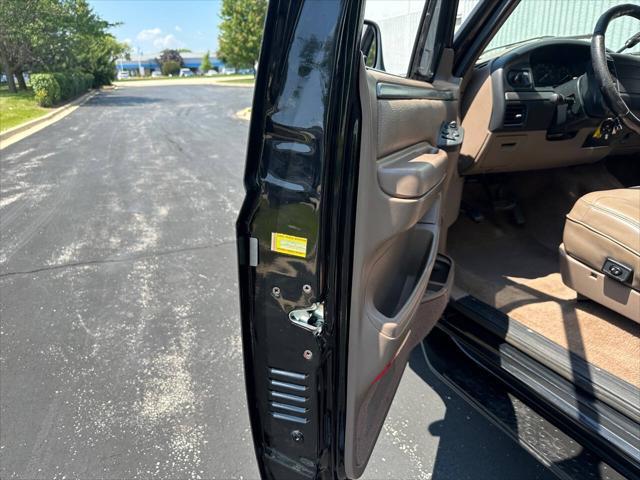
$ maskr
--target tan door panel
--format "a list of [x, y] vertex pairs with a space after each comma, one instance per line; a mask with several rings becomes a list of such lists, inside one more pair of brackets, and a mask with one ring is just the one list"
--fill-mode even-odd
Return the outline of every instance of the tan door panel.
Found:
[[431, 327], [444, 308], [449, 289], [446, 280], [435, 294], [428, 286], [437, 256], [441, 223], [444, 189], [452, 170], [450, 163], [456, 158], [437, 148], [438, 137], [443, 123], [457, 119], [457, 86], [446, 84], [444, 88], [367, 69], [361, 64], [360, 93], [362, 109], [362, 127], [350, 312], [347, 405], [345, 440], [345, 465], [347, 476], [360, 477], [370, 455], [405, 366], [409, 352]]

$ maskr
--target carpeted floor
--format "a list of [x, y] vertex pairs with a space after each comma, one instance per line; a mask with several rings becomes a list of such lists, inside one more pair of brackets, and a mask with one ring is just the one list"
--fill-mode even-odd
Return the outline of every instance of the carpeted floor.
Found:
[[[602, 189], [602, 185], [590, 188], [583, 183], [579, 188], [574, 180], [582, 175], [588, 179], [592, 178], [590, 169], [573, 169], [572, 176], [561, 172], [545, 177], [543, 173], [530, 175], [526, 178], [515, 177], [511, 180], [519, 185], [523, 208], [527, 222], [524, 227], [511, 226], [505, 213], [488, 214], [483, 222], [475, 223], [462, 214], [449, 232], [448, 251], [456, 263], [456, 285], [488, 304], [492, 305], [516, 320], [590, 362], [596, 368], [603, 369], [632, 384], [640, 387], [640, 325], [591, 301], [577, 301], [575, 292], [564, 285], [559, 274], [558, 252], [565, 215], [577, 197], [591, 190]], [[610, 178], [600, 175], [597, 181], [609, 185]], [[614, 181], [609, 188], [616, 186]]]

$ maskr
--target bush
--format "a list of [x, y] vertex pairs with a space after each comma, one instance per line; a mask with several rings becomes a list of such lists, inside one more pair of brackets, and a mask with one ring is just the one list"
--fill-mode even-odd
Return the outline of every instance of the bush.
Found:
[[93, 74], [89, 73], [83, 73], [86, 90], [93, 88], [95, 80], [95, 78]]
[[180, 68], [180, 63], [170, 60], [165, 62], [164, 62], [161, 67], [162, 74], [166, 76], [171, 75], [175, 75], [179, 73], [181, 66]]
[[62, 100], [67, 100], [75, 97], [89, 90], [92, 86], [95, 78], [92, 74], [80, 72], [57, 72], [55, 73], [43, 73], [31, 75], [30, 83], [34, 91], [36, 100], [41, 106], [50, 107]]
[[45, 107], [49, 107], [57, 103], [61, 98], [61, 89], [59, 84], [56, 79], [54, 74], [42, 73], [40, 74], [32, 74], [30, 77], [30, 83], [35, 95], [35, 98], [38, 104]]
[[60, 92], [60, 101], [72, 97], [74, 93], [74, 88], [70, 76], [66, 74], [62, 73], [53, 73], [51, 74], [59, 86]]

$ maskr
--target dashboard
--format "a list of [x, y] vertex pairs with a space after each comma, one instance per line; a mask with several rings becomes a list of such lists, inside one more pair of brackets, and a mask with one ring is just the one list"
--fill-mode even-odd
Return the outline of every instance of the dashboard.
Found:
[[[557, 111], [559, 96], [573, 97], [575, 115], [580, 114], [581, 119], [585, 120], [584, 116], [601, 121], [606, 115], [602, 108], [602, 100], [599, 94], [600, 88], [593, 83], [592, 66], [589, 40], [552, 39], [533, 43], [512, 50], [490, 62], [492, 81], [496, 91], [504, 92], [508, 101], [522, 101], [551, 100], [551, 105], [547, 105], [547, 113]], [[610, 69], [617, 78], [623, 96], [633, 111], [640, 111], [640, 57], [632, 55], [611, 53], [609, 57]]]
[[[466, 174], [542, 169], [597, 161], [610, 154], [633, 155], [640, 153], [640, 136], [625, 129], [620, 134], [604, 136], [597, 134], [599, 127], [608, 114], [604, 110], [601, 94], [593, 76], [589, 40], [555, 38], [542, 40], [515, 47], [501, 56], [478, 65], [462, 95], [462, 125], [466, 132], [465, 139], [462, 146], [460, 172]], [[610, 69], [617, 78], [622, 96], [633, 111], [640, 111], [640, 56], [610, 53]]]

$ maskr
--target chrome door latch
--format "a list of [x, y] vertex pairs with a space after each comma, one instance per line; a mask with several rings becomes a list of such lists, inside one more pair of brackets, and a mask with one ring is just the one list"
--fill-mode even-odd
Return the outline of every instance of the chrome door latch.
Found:
[[291, 322], [314, 333], [316, 336], [321, 333], [324, 322], [324, 307], [322, 303], [313, 303], [312, 305], [306, 308], [293, 310], [289, 314], [289, 318]]

